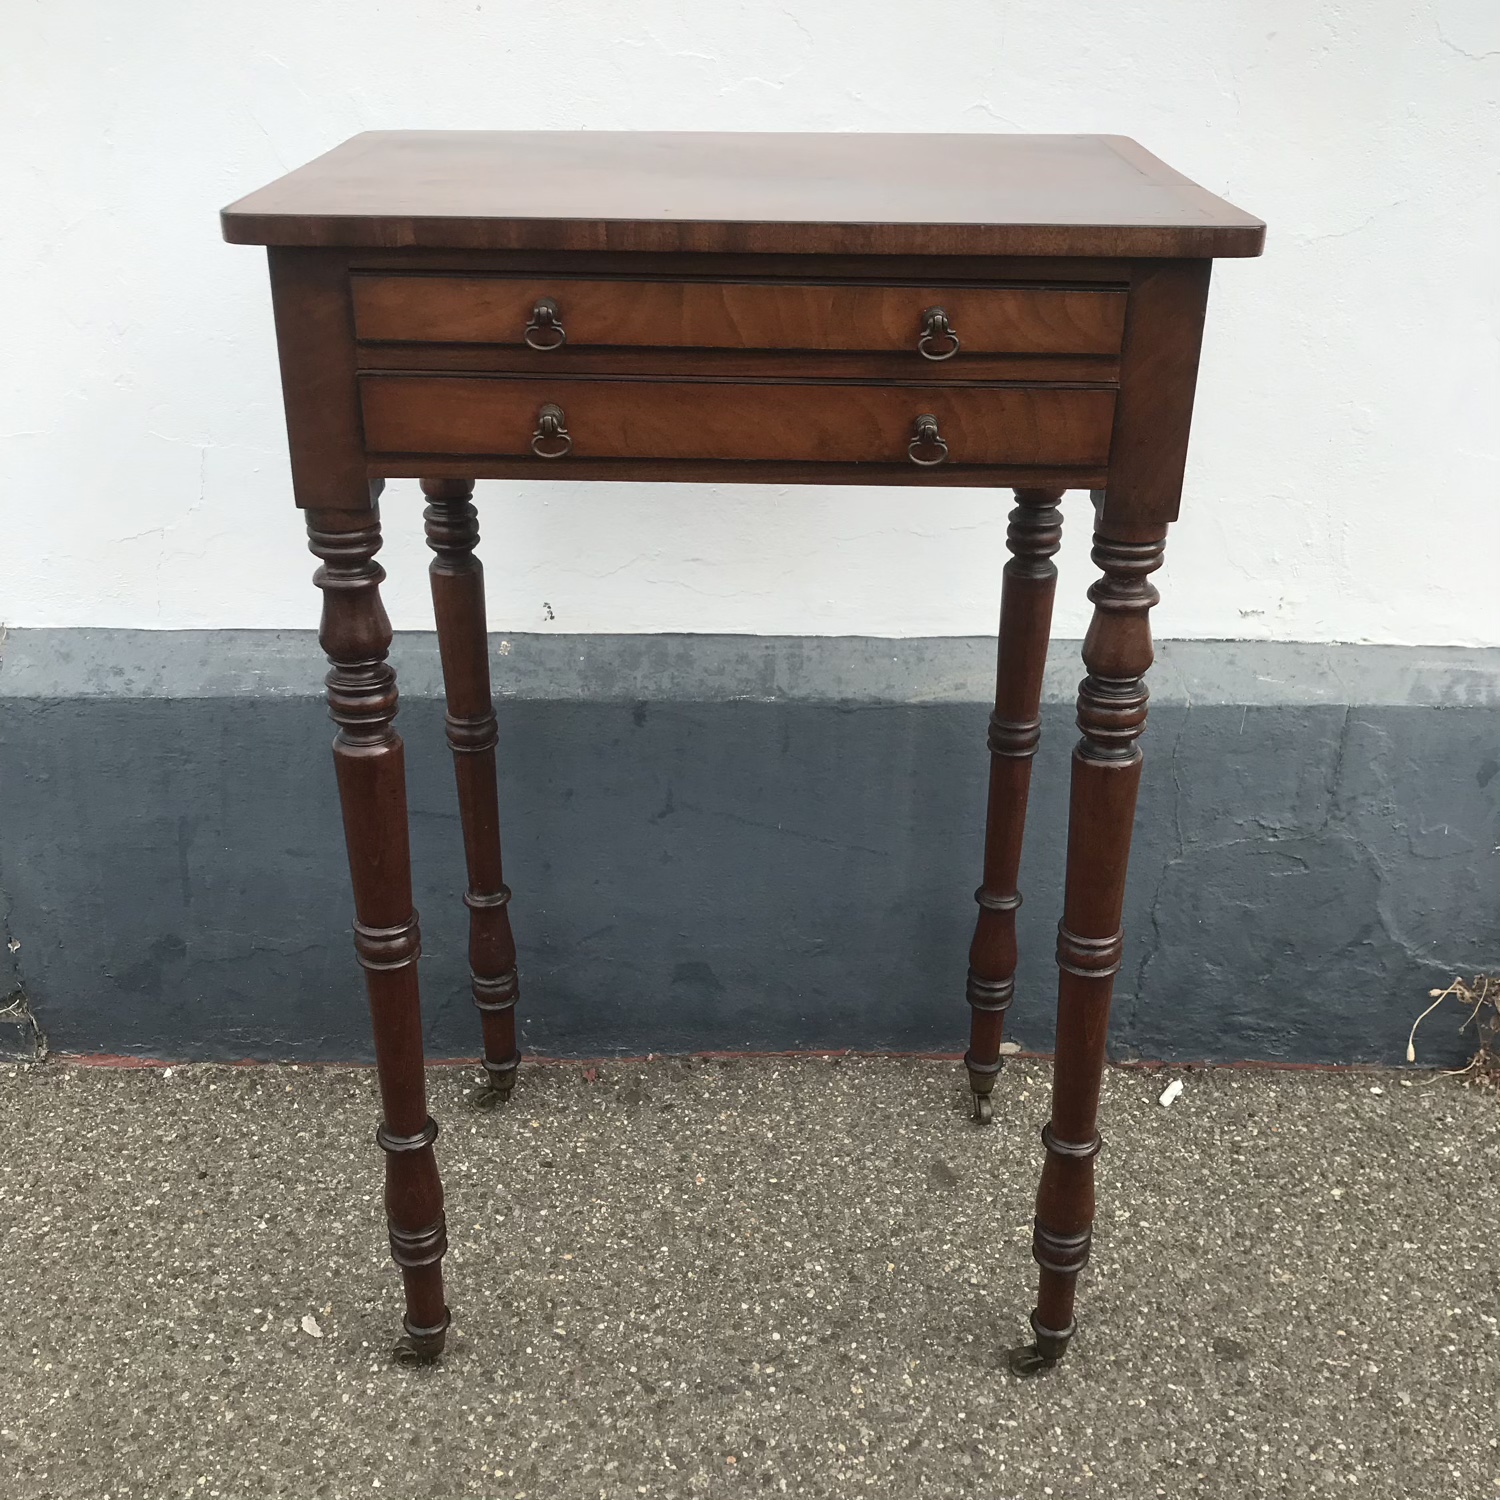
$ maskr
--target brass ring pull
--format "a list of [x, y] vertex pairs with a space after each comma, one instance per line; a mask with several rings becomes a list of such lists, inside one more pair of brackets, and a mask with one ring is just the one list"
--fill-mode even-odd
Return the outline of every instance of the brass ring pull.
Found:
[[525, 326], [524, 341], [528, 347], [539, 351], [543, 351], [559, 348], [566, 342], [566, 331], [560, 319], [560, 311], [556, 302], [550, 298], [543, 298], [538, 300], [533, 309], [531, 319]]
[[[564, 424], [564, 411], [555, 403], [544, 403], [539, 410], [536, 429], [531, 440], [532, 453], [544, 459], [562, 458], [572, 450], [572, 439]], [[544, 444], [561, 446], [544, 447]]]
[[[925, 358], [934, 362], [949, 359], [960, 350], [960, 339], [950, 323], [945, 310], [940, 307], [930, 307], [921, 314], [921, 332], [917, 345], [918, 352]], [[938, 349], [933, 346], [947, 340], [947, 347]]]
[[[940, 435], [936, 417], [930, 413], [917, 416], [914, 424], [913, 435], [908, 444], [908, 455], [912, 462], [920, 466], [937, 466], [947, 459], [949, 452], [947, 443]], [[937, 452], [935, 457], [920, 457], [917, 450], [921, 448], [936, 448]]]

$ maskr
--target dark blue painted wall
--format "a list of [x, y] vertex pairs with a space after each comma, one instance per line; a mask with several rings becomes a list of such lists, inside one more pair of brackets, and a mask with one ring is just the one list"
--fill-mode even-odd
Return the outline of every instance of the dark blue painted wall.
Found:
[[[506, 865], [521, 952], [524, 1047], [548, 1055], [782, 1048], [961, 1050], [966, 1026], [963, 978], [978, 873], [985, 767], [983, 706], [724, 702], [528, 702], [501, 704]], [[1153, 707], [1113, 1029], [1116, 1056], [1396, 1062], [1430, 986], [1497, 962], [1500, 716], [1486, 708], [1185, 705]], [[0, 905], [14, 952], [3, 954], [54, 1050], [203, 1058], [361, 1059], [370, 1057], [323, 706], [311, 697], [0, 699]], [[404, 704], [427, 1031], [434, 1056], [474, 1055], [478, 1028], [466, 994], [462, 848], [438, 701], [419, 697]], [[1022, 875], [1022, 972], [1009, 1032], [1029, 1049], [1050, 1046], [1055, 925], [1060, 907], [1071, 710], [1048, 706]], [[1426, 1062], [1465, 1055], [1448, 1018], [1424, 1029]]]

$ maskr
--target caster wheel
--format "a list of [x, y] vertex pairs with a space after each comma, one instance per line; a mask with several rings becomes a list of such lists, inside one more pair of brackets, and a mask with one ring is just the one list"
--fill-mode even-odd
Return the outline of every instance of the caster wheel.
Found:
[[493, 1112], [508, 1103], [512, 1092], [510, 1088], [498, 1089], [485, 1084], [472, 1095], [472, 1102], [476, 1109], [485, 1112]]
[[400, 1365], [410, 1367], [433, 1364], [442, 1354], [451, 1317], [445, 1308], [443, 1323], [433, 1328], [414, 1328], [404, 1322], [402, 1335], [398, 1338], [393, 1348], [393, 1359]]
[[1055, 1367], [1057, 1360], [1043, 1355], [1035, 1343], [1012, 1348], [1008, 1351], [1007, 1358], [1011, 1372], [1022, 1378], [1031, 1378]]
[[507, 1102], [517, 1081], [519, 1057], [517, 1054], [507, 1063], [494, 1063], [486, 1058], [482, 1060], [486, 1076], [484, 1090], [479, 1099], [480, 1108], [493, 1109]]
[[975, 1092], [972, 1096], [971, 1117], [975, 1123], [988, 1124], [992, 1122], [993, 1116], [992, 1100], [989, 1094], [983, 1094]]
[[393, 1347], [393, 1359], [400, 1366], [413, 1367], [431, 1364], [437, 1356], [426, 1352], [408, 1335], [403, 1334], [396, 1341]]

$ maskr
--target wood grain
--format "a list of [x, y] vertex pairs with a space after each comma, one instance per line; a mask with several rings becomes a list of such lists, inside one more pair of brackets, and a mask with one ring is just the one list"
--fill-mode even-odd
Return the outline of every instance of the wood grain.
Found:
[[671, 459], [576, 459], [542, 466], [534, 457], [450, 457], [428, 454], [379, 454], [370, 456], [366, 465], [373, 479], [471, 476], [478, 479], [596, 481], [615, 483], [682, 483], [712, 485], [834, 485], [997, 489], [1029, 487], [1100, 490], [1108, 476], [1103, 465], [984, 465], [947, 463], [933, 468], [918, 468], [905, 459], [885, 464]]
[[1105, 256], [1010, 256], [946, 254], [919, 258], [858, 250], [845, 253], [720, 252], [572, 250], [551, 248], [514, 250], [407, 247], [398, 249], [355, 246], [343, 250], [352, 273], [493, 274], [545, 276], [659, 278], [677, 280], [694, 277], [716, 281], [735, 279], [774, 280], [797, 283], [836, 279], [895, 284], [938, 278], [945, 284], [1048, 284], [1125, 289], [1130, 279], [1132, 260]]
[[945, 362], [914, 361], [911, 352], [819, 351], [773, 349], [565, 348], [565, 352], [540, 352], [520, 346], [486, 344], [370, 343], [357, 345], [356, 366], [360, 370], [519, 374], [554, 376], [559, 374], [774, 379], [853, 381], [866, 380], [881, 384], [906, 382], [915, 376], [927, 382], [1118, 385], [1120, 360], [1117, 355], [991, 354], [966, 351]]
[[[1023, 1374], [1056, 1361], [1072, 1338], [1075, 1284], [1090, 1248], [1097, 1105], [1140, 767], [1155, 570], [1181, 495], [1212, 257], [1259, 255], [1265, 227], [1121, 137], [448, 132], [368, 132], [223, 211], [227, 240], [268, 245], [295, 492], [319, 559], [336, 761], [382, 1095], [392, 1253], [406, 1280], [405, 1356], [435, 1358], [445, 1342], [442, 1196], [425, 1099], [403, 770], [372, 499], [388, 475], [422, 478], [448, 711], [468, 865], [473, 991], [484, 1019], [486, 1069], [502, 1093], [514, 1077], [516, 966], [500, 853], [495, 748], [473, 479], [1013, 487], [1018, 491], [1005, 568], [980, 913], [970, 954], [970, 1083], [982, 1118], [998, 1071], [1001, 1024], [1014, 987], [1017, 878], [1054, 584], [1062, 490], [1101, 491], [1092, 600], [1072, 778], [1054, 1094], [1032, 1247], [1042, 1270], [1032, 1346], [1012, 1353]], [[961, 342], [952, 360], [925, 362], [915, 347], [924, 311], [941, 306]], [[556, 302], [567, 341], [545, 353], [524, 347], [520, 337], [542, 297]], [[551, 460], [530, 447], [545, 403], [561, 407], [568, 437]], [[938, 422], [920, 452], [944, 461], [918, 468], [907, 449], [924, 413]]]
[[234, 243], [360, 247], [933, 255], [998, 255], [1168, 257], [1260, 254], [1265, 228], [1260, 221], [1202, 189], [1126, 138], [1110, 136], [577, 132], [392, 131], [365, 133], [223, 210], [224, 237]]
[[355, 381], [354, 341], [346, 270], [342, 258], [334, 252], [270, 250], [268, 258], [295, 503], [302, 508], [367, 508], [379, 497], [380, 483], [372, 484], [366, 472]]
[[444, 1297], [441, 1262], [447, 1246], [442, 1189], [433, 1148], [438, 1130], [427, 1110], [417, 966], [421, 948], [419, 921], [413, 905], [403, 741], [393, 727], [399, 704], [395, 673], [387, 658], [393, 634], [378, 591], [385, 574], [374, 558], [382, 542], [377, 510], [308, 510], [309, 548], [321, 561], [314, 578], [324, 597], [319, 639], [331, 665], [326, 681], [330, 715], [338, 727], [333, 747], [355, 907], [354, 946], [366, 979], [383, 1113], [375, 1138], [386, 1156], [386, 1208], [391, 1252], [405, 1283], [406, 1311], [398, 1354], [414, 1360], [435, 1359], [442, 1351], [449, 1319]]
[[1088, 591], [1095, 610], [1081, 652], [1087, 672], [1078, 690], [1077, 720], [1081, 735], [1072, 758], [1064, 912], [1058, 933], [1058, 1016], [1051, 1117], [1043, 1132], [1045, 1159], [1034, 1220], [1033, 1253], [1040, 1268], [1038, 1304], [1031, 1318], [1036, 1358], [1045, 1363], [1060, 1358], [1073, 1334], [1076, 1279], [1089, 1258], [1095, 1209], [1094, 1160], [1101, 1148], [1097, 1117], [1112, 991], [1123, 957], [1122, 917], [1127, 870], [1143, 756], [1138, 741], [1146, 724], [1148, 695], [1144, 678], [1154, 656], [1148, 614], [1159, 598], [1149, 576], [1163, 563], [1166, 524], [1131, 527], [1100, 521], [1091, 555], [1102, 575]]
[[966, 993], [971, 1009], [970, 1043], [965, 1059], [977, 1120], [989, 1119], [989, 1098], [1000, 1070], [1004, 1021], [1014, 996], [1017, 962], [1016, 913], [1021, 903], [1018, 879], [1032, 765], [1041, 736], [1040, 706], [1057, 573], [1053, 560], [1062, 538], [1061, 489], [1019, 489], [1009, 520], [1007, 543], [1011, 556], [1003, 569], [994, 704], [987, 737], [990, 763], [982, 882], [975, 896], [980, 908], [970, 949]]
[[469, 951], [472, 999], [481, 1016], [485, 1068], [491, 1090], [501, 1098], [510, 1096], [520, 1059], [516, 1036], [515, 1008], [520, 995], [516, 947], [508, 910], [512, 894], [504, 879], [496, 770], [498, 726], [491, 695], [483, 567], [476, 553], [479, 531], [471, 478], [428, 478], [423, 480], [425, 536], [434, 555], [429, 570], [446, 700], [446, 734], [453, 758], [468, 877], [464, 900], [470, 914]]
[[1115, 392], [1045, 387], [892, 386], [561, 379], [367, 374], [359, 377], [365, 428], [371, 451], [495, 456], [529, 454], [540, 406], [549, 402], [562, 406], [574, 449], [568, 458], [533, 461], [536, 468], [566, 473], [571, 459], [775, 460], [808, 463], [905, 463], [916, 417], [934, 414], [954, 464], [1098, 465], [1106, 461]]
[[1109, 478], [1103, 514], [1113, 523], [1132, 525], [1170, 522], [1178, 516], [1188, 448], [1211, 269], [1208, 260], [1139, 264], [1132, 280]]
[[907, 352], [916, 363], [924, 310], [940, 305], [960, 337], [959, 351], [945, 363], [957, 369], [969, 353], [1115, 354], [1121, 346], [1126, 298], [1122, 291], [987, 287], [633, 280], [607, 281], [545, 277], [355, 276], [351, 279], [356, 336], [363, 340], [521, 345], [534, 307], [545, 298], [557, 304], [567, 343], [553, 352], [561, 358], [579, 348], [612, 347]]

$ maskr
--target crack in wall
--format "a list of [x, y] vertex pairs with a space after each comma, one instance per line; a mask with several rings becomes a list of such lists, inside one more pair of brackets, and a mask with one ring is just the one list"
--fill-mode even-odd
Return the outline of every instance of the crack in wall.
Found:
[[[1161, 911], [1172, 876], [1188, 857], [1189, 851], [1182, 815], [1184, 792], [1179, 755], [1192, 715], [1192, 702], [1189, 697], [1169, 753], [1169, 772], [1173, 788], [1172, 821], [1176, 847], [1175, 853], [1163, 861], [1148, 907], [1148, 930], [1136, 972], [1130, 1008], [1119, 1033], [1119, 1051], [1128, 1057], [1136, 1052], [1139, 1019], [1149, 972], [1163, 945]], [[1191, 852], [1199, 854], [1242, 845], [1268, 846], [1325, 836], [1332, 831], [1354, 719], [1354, 706], [1345, 705], [1332, 759], [1325, 781], [1323, 817], [1314, 828], [1267, 825], [1250, 816], [1263, 830], [1258, 837], [1194, 840]], [[1384, 892], [1386, 870], [1365, 841], [1344, 826], [1337, 834], [1362, 851], [1375, 867]], [[1382, 927], [1412, 959], [1417, 957], [1409, 945], [1391, 933], [1383, 910], [1377, 914]], [[1307, 869], [1307, 861], [1289, 851], [1281, 852]]]

